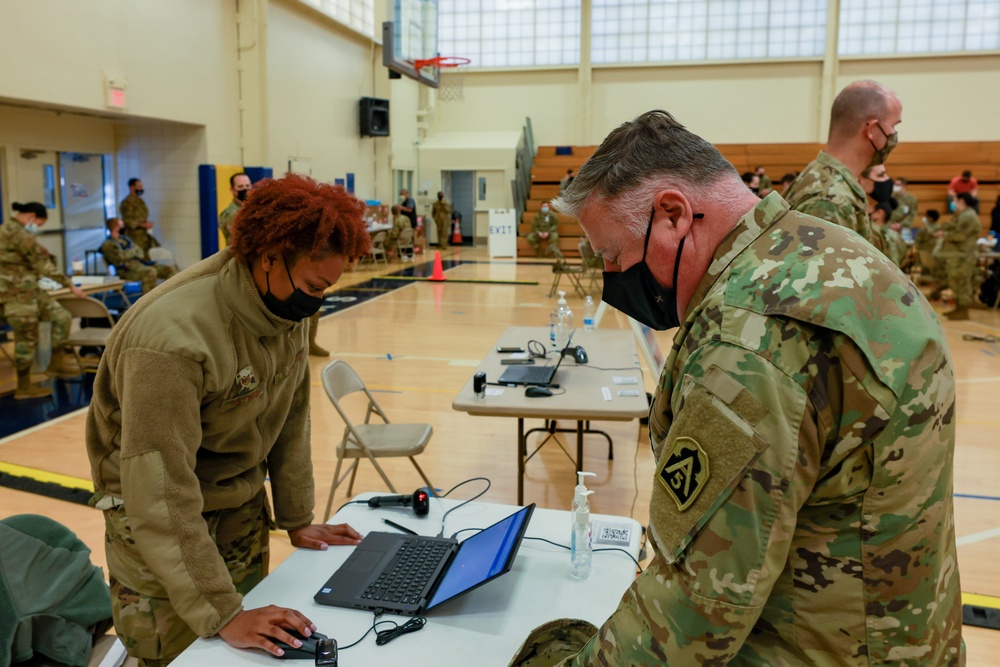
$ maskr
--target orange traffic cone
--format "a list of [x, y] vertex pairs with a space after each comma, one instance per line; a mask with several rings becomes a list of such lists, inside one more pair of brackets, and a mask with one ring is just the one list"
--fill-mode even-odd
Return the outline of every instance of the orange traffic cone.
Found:
[[440, 251], [435, 251], [435, 256], [432, 277], [428, 280], [433, 281], [442, 281], [446, 280], [443, 269]]
[[457, 219], [453, 223], [453, 230], [451, 242], [454, 245], [462, 245], [462, 236], [460, 223]]

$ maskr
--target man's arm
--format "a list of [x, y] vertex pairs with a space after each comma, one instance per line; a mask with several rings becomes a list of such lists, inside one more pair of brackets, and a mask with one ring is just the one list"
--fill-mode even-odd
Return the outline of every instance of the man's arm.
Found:
[[27, 232], [23, 232], [17, 242], [20, 253], [28, 262], [35, 274], [41, 277], [46, 277], [58, 283], [62, 286], [72, 288], [73, 284], [70, 278], [58, 270], [51, 255], [45, 247], [38, 243], [34, 236]]
[[[650, 533], [658, 554], [625, 594], [617, 610], [578, 656], [565, 660], [563, 665], [582, 666], [650, 664], [681, 665], [724, 664], [737, 656], [785, 567], [799, 510], [808, 497], [819, 469], [820, 435], [814, 412], [801, 387], [763, 358], [740, 348], [719, 344], [685, 369], [684, 379], [675, 390], [673, 421], [657, 458], [651, 503]], [[656, 414], [650, 414], [651, 434], [662, 430]]]

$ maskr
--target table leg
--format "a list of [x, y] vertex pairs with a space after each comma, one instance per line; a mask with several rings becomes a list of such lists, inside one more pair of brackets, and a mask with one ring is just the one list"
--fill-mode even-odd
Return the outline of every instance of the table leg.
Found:
[[518, 417], [517, 459], [518, 472], [517, 505], [523, 505], [523, 481], [525, 464], [524, 459], [526, 452], [526, 440], [524, 432], [524, 417]]

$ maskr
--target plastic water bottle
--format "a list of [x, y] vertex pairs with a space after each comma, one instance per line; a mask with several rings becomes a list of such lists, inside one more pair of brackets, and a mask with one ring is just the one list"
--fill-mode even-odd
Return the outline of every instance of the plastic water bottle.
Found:
[[593, 300], [591, 296], [587, 294], [583, 308], [583, 325], [584, 331], [592, 331], [596, 329], [596, 323], [595, 318], [596, 308]]
[[559, 299], [556, 308], [551, 312], [550, 319], [549, 341], [551, 350], [561, 351], [568, 343], [570, 334], [573, 328], [573, 313], [569, 308], [565, 299], [565, 292], [559, 290]]
[[594, 492], [586, 488], [584, 481], [584, 476], [595, 476], [595, 473], [587, 472], [578, 472], [578, 484], [575, 488], [574, 500], [571, 508], [572, 520], [571, 555], [571, 576], [576, 579], [585, 579], [590, 575], [592, 563], [592, 529], [588, 496]]

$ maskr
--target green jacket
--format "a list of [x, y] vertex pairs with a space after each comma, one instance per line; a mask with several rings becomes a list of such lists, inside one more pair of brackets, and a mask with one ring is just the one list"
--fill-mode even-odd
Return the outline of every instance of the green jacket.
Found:
[[122, 201], [120, 205], [120, 214], [127, 230], [132, 230], [137, 228], [139, 224], [147, 222], [149, 213], [148, 208], [143, 199], [134, 193], [130, 193]]
[[884, 257], [845, 229], [793, 211], [774, 193], [746, 214], [716, 250], [711, 264], [694, 293], [666, 364], [650, 411], [649, 426], [655, 461], [649, 532], [658, 554], [624, 595], [617, 610], [570, 665], [864, 665], [885, 664], [958, 665], [965, 662], [953, 508], [953, 456], [955, 441], [955, 386], [952, 363], [938, 317], [914, 284]]
[[90, 563], [90, 551], [69, 529], [44, 516], [25, 514], [0, 519], [0, 667], [8, 667], [13, 662], [24, 662], [38, 654], [72, 667], [84, 667], [90, 658], [95, 626], [102, 632], [112, 616], [110, 593], [101, 570]]
[[117, 239], [111, 238], [106, 239], [100, 247], [100, 252], [108, 265], [114, 266], [120, 270], [137, 270], [153, 264], [151, 261], [148, 265], [144, 259], [145, 255], [142, 249], [125, 236], [121, 236]]
[[16, 219], [10, 218], [0, 225], [0, 302], [12, 301], [23, 302], [36, 301], [39, 289], [37, 280], [41, 277], [48, 277], [66, 288], [72, 284], [70, 278], [58, 271], [48, 250], [38, 243], [34, 235], [26, 230]]
[[555, 213], [550, 211], [546, 213], [539, 211], [534, 218], [532, 224], [532, 231], [536, 232], [549, 233], [557, 232], [559, 223], [558, 218]]
[[[181, 618], [200, 636], [212, 636], [242, 609], [242, 601], [202, 517], [203, 512], [241, 507], [258, 494], [269, 476], [276, 523], [283, 529], [297, 529], [313, 521], [314, 487], [310, 447], [309, 408], [308, 321], [294, 323], [274, 316], [265, 307], [247, 266], [225, 249], [186, 270], [130, 307], [112, 332], [98, 369], [86, 426], [86, 443], [97, 493], [124, 500], [136, 545], [152, 577], [162, 586]], [[109, 550], [109, 573], [131, 589], [141, 589], [125, 566], [115, 562]]]
[[976, 243], [982, 232], [982, 226], [976, 212], [971, 208], [967, 208], [954, 215], [950, 221], [942, 226], [944, 233], [942, 240], [941, 252], [946, 253], [966, 255], [976, 255]]
[[231, 233], [231, 225], [242, 205], [240, 200], [234, 199], [219, 215], [219, 227], [227, 244], [230, 243]]
[[897, 201], [898, 206], [892, 213], [889, 221], [896, 222], [900, 222], [906, 227], [912, 227], [918, 211], [918, 201], [915, 196], [907, 191], [902, 191], [894, 195]]
[[866, 195], [853, 173], [842, 163], [822, 150], [816, 159], [810, 163], [790, 185], [783, 196], [793, 210], [820, 218], [855, 231], [868, 241], [872, 242], [871, 224], [866, 207]]

